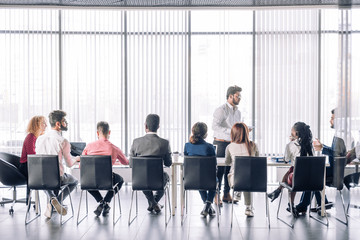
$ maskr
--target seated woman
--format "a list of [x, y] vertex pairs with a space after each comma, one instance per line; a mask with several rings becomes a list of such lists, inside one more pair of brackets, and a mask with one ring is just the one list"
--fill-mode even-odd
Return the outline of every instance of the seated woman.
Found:
[[21, 171], [26, 178], [28, 177], [27, 164], [27, 156], [30, 154], [36, 154], [35, 151], [35, 146], [36, 140], [40, 135], [44, 134], [47, 126], [46, 120], [44, 116], [34, 116], [29, 122], [27, 128], [26, 133], [27, 131], [27, 135], [23, 143], [22, 152], [20, 160], [19, 170]]
[[[259, 152], [256, 144], [249, 140], [249, 130], [246, 124], [242, 123], [235, 123], [231, 130], [231, 143], [227, 147], [225, 151], [225, 161], [226, 165], [230, 165], [231, 167], [230, 171], [228, 175], [228, 179], [230, 187], [233, 187], [234, 181], [234, 170], [233, 165], [236, 156], [258, 156]], [[254, 216], [252, 205], [252, 199], [251, 192], [244, 192], [245, 203], [246, 207], [245, 213], [249, 218]], [[242, 193], [236, 193], [237, 196]]]
[[[184, 155], [191, 156], [215, 156], [215, 149], [212, 144], [208, 143], [204, 140], [207, 136], [207, 125], [202, 122], [198, 122], [193, 125], [192, 130], [192, 134], [189, 142], [185, 144]], [[210, 217], [215, 215], [215, 210], [211, 205], [213, 202], [215, 194], [215, 190], [210, 190], [208, 191], [199, 191], [204, 204], [205, 204], [203, 209], [200, 214], [206, 217], [209, 213]]]
[[[312, 137], [312, 133], [309, 126], [303, 122], [296, 122], [293, 126], [291, 130], [290, 142], [286, 146], [284, 157], [285, 162], [291, 162], [292, 165], [288, 171], [283, 177], [282, 182], [286, 182], [290, 185], [292, 185], [293, 170], [296, 156], [313, 156]], [[279, 186], [276, 190], [269, 194], [268, 193], [268, 197], [273, 201], [279, 196], [283, 187]], [[294, 200], [296, 193], [292, 191], [291, 196], [291, 200], [293, 208], [292, 210], [294, 217], [298, 217], [299, 213], [294, 206]], [[286, 210], [290, 211], [290, 207]]]
[[[30, 154], [36, 154], [35, 149], [35, 147], [36, 139], [45, 132], [47, 125], [46, 120], [44, 116], [34, 116], [29, 122], [27, 128], [26, 133], [27, 131], [27, 135], [23, 143], [22, 152], [20, 159], [20, 163], [19, 168], [20, 172], [26, 177], [26, 180], [28, 177], [27, 160], [27, 156]], [[26, 203], [28, 201], [29, 189], [27, 189]]]

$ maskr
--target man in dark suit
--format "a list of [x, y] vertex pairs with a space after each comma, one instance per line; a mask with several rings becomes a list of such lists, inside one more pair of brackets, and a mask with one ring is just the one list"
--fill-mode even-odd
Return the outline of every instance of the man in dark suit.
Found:
[[[160, 119], [158, 115], [154, 114], [149, 114], [146, 118], [145, 127], [146, 135], [142, 137], [135, 139], [131, 147], [130, 154], [130, 165], [132, 165], [132, 157], [162, 157], [164, 165], [168, 167], [172, 165], [171, 151], [170, 148], [169, 141], [158, 136], [157, 133], [159, 126]], [[158, 204], [160, 200], [164, 195], [164, 191], [157, 191], [154, 195], [152, 191], [143, 191], [147, 199], [149, 204], [148, 211], [152, 212], [153, 210], [158, 214], [161, 210], [162, 206]], [[169, 183], [169, 175], [164, 171], [164, 187], [168, 181]]]

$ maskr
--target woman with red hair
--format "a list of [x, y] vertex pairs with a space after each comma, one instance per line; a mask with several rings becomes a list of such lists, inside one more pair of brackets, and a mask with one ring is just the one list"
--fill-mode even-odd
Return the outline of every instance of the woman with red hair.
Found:
[[[236, 156], [258, 156], [259, 152], [256, 144], [249, 140], [249, 129], [245, 123], [235, 123], [231, 130], [231, 143], [227, 147], [225, 151], [225, 161], [226, 165], [230, 165], [231, 167], [230, 171], [228, 175], [228, 179], [230, 187], [232, 187], [234, 182], [234, 170], [233, 165]], [[244, 195], [246, 208], [245, 213], [249, 218], [254, 216], [252, 204], [252, 199], [251, 192], [243, 192]], [[237, 192], [235, 195], [235, 199], [239, 200], [240, 196], [241, 196], [241, 192]]]

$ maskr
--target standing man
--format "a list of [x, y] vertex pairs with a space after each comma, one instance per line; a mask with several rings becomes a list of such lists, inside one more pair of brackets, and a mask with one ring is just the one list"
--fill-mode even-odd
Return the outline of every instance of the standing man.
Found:
[[[43, 135], [39, 136], [37, 139], [35, 147], [36, 147], [35, 151], [37, 154], [41, 154], [58, 155], [60, 174], [61, 186], [68, 184], [69, 186], [69, 192], [67, 188], [64, 191], [63, 200], [76, 188], [78, 181], [71, 175], [64, 172], [64, 167], [62, 163], [64, 157], [65, 162], [68, 167], [72, 167], [77, 161], [80, 161], [80, 157], [72, 157], [70, 154], [71, 147], [69, 141], [62, 136], [62, 131], [68, 131], [68, 124], [65, 118], [66, 114], [63, 110], [54, 110], [49, 115], [49, 119], [51, 130]], [[60, 199], [61, 195], [50, 190], [46, 192], [50, 200], [47, 205], [47, 209], [44, 215], [50, 219], [52, 211], [52, 206], [60, 214], [67, 215], [67, 209], [60, 204]]]
[[[123, 153], [118, 147], [114, 145], [109, 141], [110, 135], [110, 130], [109, 125], [106, 121], [101, 121], [97, 123], [97, 132], [98, 140], [94, 142], [88, 144], [83, 151], [82, 155], [110, 155], [112, 159], [112, 165], [114, 165], [117, 159], [122, 165], [128, 165], [129, 161], [126, 158]], [[121, 187], [124, 182], [123, 178], [119, 175], [113, 172], [112, 174], [113, 180], [113, 185], [118, 184], [116, 188], [112, 189], [115, 191], [108, 191], [104, 198], [103, 198], [101, 194], [98, 190], [88, 191], [96, 200], [99, 204], [97, 208], [96, 208], [94, 212], [97, 217], [102, 213], [104, 217], [109, 213], [110, 209], [109, 203], [110, 203], [112, 198], [114, 194], [116, 194]]]
[[[227, 102], [216, 109], [213, 115], [213, 121], [212, 128], [214, 131], [214, 139], [213, 144], [217, 146], [217, 157], [225, 158], [225, 148], [229, 145], [231, 141], [230, 134], [232, 126], [237, 122], [241, 122], [241, 113], [238, 109], [237, 105], [238, 105], [241, 99], [241, 94], [242, 88], [235, 85], [228, 88], [226, 96]], [[222, 200], [223, 201], [231, 204], [232, 200], [230, 193], [229, 194], [230, 189], [228, 181], [228, 174], [230, 170], [230, 166], [219, 166], [217, 172], [217, 176], [219, 183], [220, 188], [222, 183], [222, 179], [224, 176], [224, 194]], [[219, 204], [217, 201], [217, 197], [215, 195], [215, 203], [221, 206], [222, 204], [221, 199]], [[234, 200], [234, 203], [238, 202], [238, 200]]]
[[[160, 117], [156, 114], [150, 114], [146, 117], [145, 128], [146, 135], [140, 138], [134, 139], [130, 152], [130, 162], [132, 162], [132, 157], [159, 157], [163, 159], [163, 164], [169, 168], [172, 164], [171, 152], [169, 142], [168, 140], [161, 138], [157, 135], [157, 131], [159, 127]], [[151, 212], [154, 210], [157, 214], [160, 212], [162, 207], [158, 204], [160, 200], [164, 194], [163, 190], [159, 191], [156, 191], [155, 196], [152, 191], [143, 191], [148, 201], [149, 206], [148, 206], [147, 210]], [[164, 171], [164, 183], [164, 187], [169, 181], [169, 175]]]

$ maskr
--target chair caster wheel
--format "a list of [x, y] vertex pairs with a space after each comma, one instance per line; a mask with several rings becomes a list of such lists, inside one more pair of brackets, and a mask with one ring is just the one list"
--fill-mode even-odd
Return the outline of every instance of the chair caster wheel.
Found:
[[13, 209], [9, 209], [9, 214], [12, 215], [13, 215], [14, 211]]

